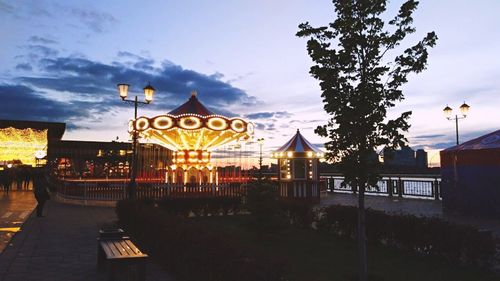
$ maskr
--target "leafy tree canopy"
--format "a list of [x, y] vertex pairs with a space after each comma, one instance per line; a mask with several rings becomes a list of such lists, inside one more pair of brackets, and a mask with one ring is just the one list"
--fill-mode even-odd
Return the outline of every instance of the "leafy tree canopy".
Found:
[[347, 183], [356, 186], [367, 184], [375, 185], [378, 179], [375, 163], [370, 155], [380, 146], [395, 148], [404, 145], [407, 141], [403, 134], [410, 126], [408, 122], [411, 112], [404, 112], [396, 119], [387, 119], [387, 110], [395, 106], [395, 102], [403, 100], [404, 96], [401, 87], [406, 83], [410, 73], [419, 73], [426, 68], [428, 56], [428, 48], [436, 45], [437, 35], [431, 31], [421, 40], [398, 55], [390, 56], [405, 38], [416, 31], [412, 24], [413, 20], [412, 16], [418, 5], [417, 1], [409, 0], [404, 3], [395, 17], [386, 23], [381, 16], [386, 10], [386, 0], [333, 0], [337, 19], [327, 26], [313, 27], [307, 22], [299, 25], [298, 37], [308, 37], [307, 50], [314, 63], [310, 70], [311, 75], [320, 81], [325, 111], [332, 116], [326, 125], [317, 127], [315, 133], [330, 139], [325, 145], [328, 151], [327, 159], [339, 162]]

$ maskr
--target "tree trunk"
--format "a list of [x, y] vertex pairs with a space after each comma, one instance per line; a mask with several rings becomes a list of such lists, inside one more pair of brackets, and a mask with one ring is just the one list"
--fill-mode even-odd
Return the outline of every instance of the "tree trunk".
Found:
[[367, 264], [366, 241], [366, 225], [364, 200], [365, 190], [365, 183], [360, 183], [358, 190], [358, 246], [359, 270], [358, 275], [359, 273], [359, 281], [367, 281]]

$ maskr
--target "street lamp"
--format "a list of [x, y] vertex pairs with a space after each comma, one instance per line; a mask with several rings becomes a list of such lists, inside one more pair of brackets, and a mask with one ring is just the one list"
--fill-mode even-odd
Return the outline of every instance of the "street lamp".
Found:
[[259, 165], [259, 182], [262, 178], [262, 150], [264, 142], [264, 138], [260, 138], [256, 140], [260, 148]]
[[446, 118], [451, 121], [455, 120], [456, 130], [456, 145], [459, 145], [458, 120], [463, 119], [467, 116], [470, 106], [468, 105], [464, 102], [460, 107], [461, 115], [455, 115], [453, 118], [452, 112], [452, 108], [451, 108], [447, 105], [443, 110], [444, 113]]
[[136, 191], [137, 183], [136, 185], [137, 165], [137, 146], [138, 134], [136, 130], [136, 126], [135, 121], [137, 118], [137, 109], [139, 104], [146, 105], [152, 102], [155, 89], [149, 84], [145, 87], [143, 89], [145, 97], [145, 101], [139, 101], [137, 94], [134, 99], [127, 99], [128, 94], [129, 84], [119, 83], [117, 87], [119, 95], [123, 101], [134, 105], [134, 117], [132, 147], [132, 170], [130, 174], [130, 181], [128, 187], [128, 198], [134, 199], [136, 196]]

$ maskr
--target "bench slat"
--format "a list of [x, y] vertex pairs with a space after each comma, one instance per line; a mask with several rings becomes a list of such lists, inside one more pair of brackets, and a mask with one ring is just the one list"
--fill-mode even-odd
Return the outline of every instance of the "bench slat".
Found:
[[114, 243], [121, 251], [122, 255], [127, 256], [134, 256], [135, 254], [126, 243], [123, 242], [125, 241], [118, 241]]
[[143, 255], [143, 253], [129, 240], [125, 240], [124, 242], [133, 250], [134, 254], [139, 255], [137, 254]]
[[109, 258], [116, 256], [115, 252], [111, 249], [109, 245], [106, 243], [100, 242], [101, 246], [105, 253], [108, 259]]
[[101, 241], [100, 244], [106, 255], [106, 259], [112, 259], [133, 258], [139, 258], [148, 257], [147, 255], [142, 253], [130, 240], [109, 240], [105, 241]]
[[115, 241], [110, 241], [110, 243], [109, 244], [112, 249], [114, 249], [114, 252], [118, 253], [116, 254], [116, 258], [119, 258], [123, 256], [123, 254], [120, 246], [118, 245], [116, 245]]

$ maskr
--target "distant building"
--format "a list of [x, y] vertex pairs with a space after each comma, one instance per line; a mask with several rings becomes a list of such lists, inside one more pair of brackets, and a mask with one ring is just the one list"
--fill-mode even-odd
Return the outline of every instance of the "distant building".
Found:
[[383, 156], [384, 154], [384, 166], [391, 167], [416, 167], [415, 156], [415, 151], [409, 147], [405, 146], [398, 150], [384, 149]]
[[420, 169], [424, 169], [428, 168], [428, 156], [427, 152], [422, 149], [418, 149], [416, 152], [416, 167]]

